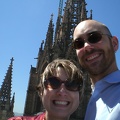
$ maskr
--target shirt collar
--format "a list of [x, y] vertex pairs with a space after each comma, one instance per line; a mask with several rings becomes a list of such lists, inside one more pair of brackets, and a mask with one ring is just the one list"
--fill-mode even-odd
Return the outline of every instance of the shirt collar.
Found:
[[120, 83], [120, 70], [116, 70], [118, 71], [115, 71], [103, 78], [97, 82], [96, 83], [94, 87], [93, 92], [94, 94], [94, 89], [96, 89], [96, 91], [100, 91], [109, 86], [113, 83]]
[[108, 75], [102, 79], [100, 79], [109, 83], [119, 83], [120, 81], [120, 70], [116, 70], [118, 71], [115, 71]]

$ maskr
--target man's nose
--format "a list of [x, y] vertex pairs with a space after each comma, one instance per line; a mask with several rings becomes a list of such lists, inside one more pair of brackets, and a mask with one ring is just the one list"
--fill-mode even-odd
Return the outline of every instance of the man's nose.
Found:
[[93, 46], [91, 43], [85, 42], [84, 45], [84, 50], [88, 52], [90, 52], [92, 50]]

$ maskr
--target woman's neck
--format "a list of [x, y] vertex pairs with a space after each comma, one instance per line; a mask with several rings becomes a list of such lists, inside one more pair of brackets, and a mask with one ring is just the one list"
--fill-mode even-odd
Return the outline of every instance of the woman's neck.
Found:
[[51, 115], [45, 114], [45, 116], [44, 120], [69, 120], [69, 117], [61, 117], [63, 116], [60, 117]]

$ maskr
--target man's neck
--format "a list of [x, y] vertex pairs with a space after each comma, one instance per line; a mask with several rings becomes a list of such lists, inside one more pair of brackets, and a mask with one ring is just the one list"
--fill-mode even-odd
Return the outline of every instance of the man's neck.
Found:
[[96, 82], [100, 81], [101, 79], [115, 71], [119, 69], [117, 68], [116, 68], [112, 70], [108, 72], [109, 71], [106, 71], [100, 74], [94, 75], [90, 75], [91, 84], [94, 86]]

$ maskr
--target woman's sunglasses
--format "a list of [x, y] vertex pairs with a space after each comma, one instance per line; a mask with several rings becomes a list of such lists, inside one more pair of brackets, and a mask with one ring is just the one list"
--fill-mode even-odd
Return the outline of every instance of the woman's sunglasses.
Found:
[[44, 85], [47, 90], [47, 88], [58, 89], [61, 85], [63, 82], [67, 90], [74, 91], [79, 91], [80, 89], [81, 86], [82, 88], [82, 84], [79, 84], [81, 83], [74, 80], [73, 81], [65, 80], [67, 81], [62, 81], [60, 78], [56, 77], [52, 76], [54, 77], [50, 77], [44, 81]]
[[112, 37], [112, 36], [108, 34], [104, 34], [98, 31], [94, 31], [96, 32], [92, 32], [88, 34], [88, 39], [86, 40], [82, 38], [79, 38], [74, 41], [73, 42], [72, 44], [74, 49], [80, 49], [84, 47], [85, 42], [87, 42], [92, 44], [99, 43], [97, 42], [101, 41], [102, 37], [102, 35], [106, 35]]

